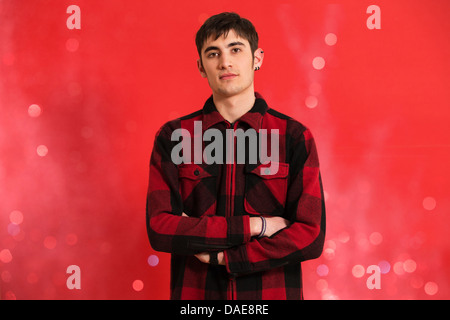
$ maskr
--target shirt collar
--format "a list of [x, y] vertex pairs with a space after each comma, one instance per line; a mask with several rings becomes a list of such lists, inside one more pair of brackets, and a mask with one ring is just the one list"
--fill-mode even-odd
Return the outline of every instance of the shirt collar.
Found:
[[[258, 131], [261, 127], [262, 119], [268, 108], [267, 104], [263, 98], [259, 93], [255, 92], [255, 102], [252, 108], [246, 113], [240, 117], [238, 121], [242, 121], [247, 123], [251, 127]], [[213, 101], [212, 95], [205, 103], [203, 110], [203, 122], [202, 126], [204, 131], [213, 125], [220, 122], [226, 121], [223, 117], [218, 111]]]

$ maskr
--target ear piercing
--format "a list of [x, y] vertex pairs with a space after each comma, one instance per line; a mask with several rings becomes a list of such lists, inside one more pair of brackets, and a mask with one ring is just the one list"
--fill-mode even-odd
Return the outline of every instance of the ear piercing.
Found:
[[[255, 70], [256, 71], [260, 70], [260, 68], [259, 66], [255, 67], [254, 71]], [[262, 50], [259, 52], [262, 54], [265, 52]]]

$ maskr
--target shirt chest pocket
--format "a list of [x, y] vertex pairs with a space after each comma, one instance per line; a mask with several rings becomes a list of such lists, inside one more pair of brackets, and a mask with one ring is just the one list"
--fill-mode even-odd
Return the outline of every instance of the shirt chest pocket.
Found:
[[214, 215], [216, 210], [217, 188], [217, 174], [218, 176], [217, 166], [213, 165], [183, 164], [178, 165], [179, 191], [182, 198], [183, 206], [183, 210], [187, 215], [195, 217], [200, 217], [204, 215]]
[[283, 215], [286, 199], [288, 182], [289, 164], [278, 162], [278, 167], [273, 163], [254, 165], [246, 165], [245, 170], [245, 187], [244, 206], [246, 211], [251, 214], [258, 214]]

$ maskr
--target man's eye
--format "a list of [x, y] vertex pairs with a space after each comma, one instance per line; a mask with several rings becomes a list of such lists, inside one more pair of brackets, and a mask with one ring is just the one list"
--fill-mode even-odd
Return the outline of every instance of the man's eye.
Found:
[[207, 57], [210, 58], [212, 58], [218, 56], [218, 53], [216, 52], [213, 52], [209, 53]]
[[239, 48], [233, 48], [232, 51], [234, 53], [240, 52], [242, 50]]

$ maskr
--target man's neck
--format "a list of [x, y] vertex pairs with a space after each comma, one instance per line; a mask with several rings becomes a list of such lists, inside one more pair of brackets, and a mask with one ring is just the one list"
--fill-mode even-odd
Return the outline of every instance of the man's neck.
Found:
[[233, 96], [228, 97], [224, 97], [213, 93], [213, 100], [216, 107], [218, 111], [225, 119], [231, 123], [233, 123], [250, 110], [253, 106], [255, 102], [255, 97], [254, 90], [249, 90], [248, 92]]

